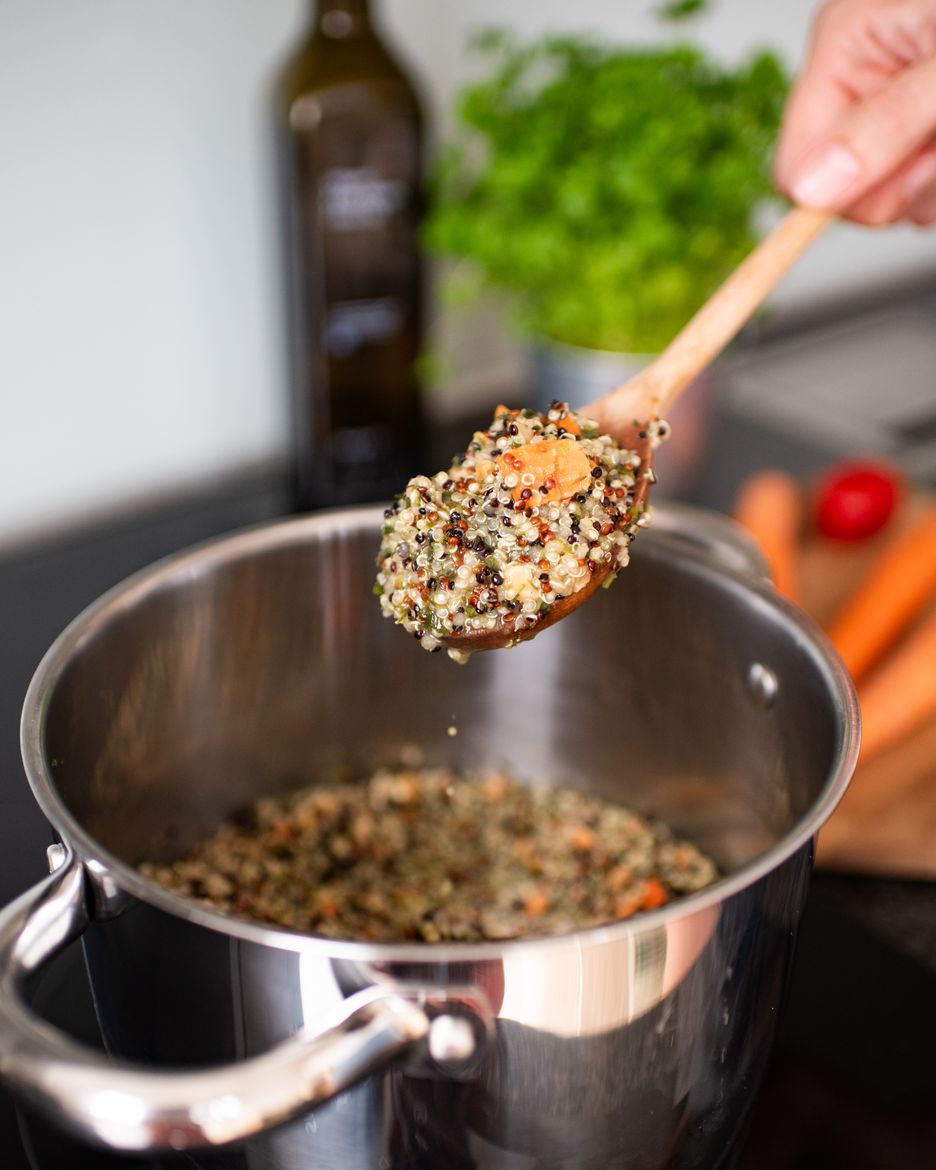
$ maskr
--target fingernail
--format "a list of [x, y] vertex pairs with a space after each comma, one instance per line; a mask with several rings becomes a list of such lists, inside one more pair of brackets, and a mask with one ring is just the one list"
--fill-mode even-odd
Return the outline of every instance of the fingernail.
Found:
[[927, 153], [920, 157], [907, 173], [904, 182], [904, 191], [907, 199], [912, 200], [922, 192], [936, 183], [936, 153]]
[[796, 202], [807, 206], [830, 207], [838, 202], [855, 184], [862, 172], [861, 163], [851, 151], [838, 144], [832, 144], [823, 148], [808, 160], [791, 186], [791, 194]]

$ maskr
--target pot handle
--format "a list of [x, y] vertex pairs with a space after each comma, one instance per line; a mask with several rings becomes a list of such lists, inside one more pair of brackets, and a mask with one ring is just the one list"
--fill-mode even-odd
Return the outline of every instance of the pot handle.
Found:
[[475, 1052], [476, 1034], [465, 1016], [437, 1015], [432, 1019], [401, 987], [368, 987], [345, 1000], [338, 1011], [316, 1028], [307, 1027], [266, 1053], [222, 1067], [154, 1071], [114, 1060], [61, 1034], [27, 1009], [22, 997], [22, 982], [58, 951], [78, 937], [90, 922], [88, 885], [82, 863], [69, 853], [55, 872], [0, 912], [0, 1075], [30, 1103], [83, 1140], [125, 1151], [177, 1150], [217, 1146], [254, 1135], [332, 1097], [392, 1059], [422, 1043], [439, 1063], [465, 1061]]

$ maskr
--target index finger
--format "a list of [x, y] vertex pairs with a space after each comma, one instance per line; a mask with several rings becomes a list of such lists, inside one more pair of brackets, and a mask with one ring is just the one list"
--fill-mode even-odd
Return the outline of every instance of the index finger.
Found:
[[823, 9], [814, 22], [807, 60], [792, 90], [784, 111], [774, 165], [775, 178], [780, 189], [786, 191], [796, 163], [810, 147], [827, 135], [850, 107], [859, 99], [859, 95], [839, 80], [840, 39], [830, 27], [829, 10]]
[[774, 177], [779, 189], [788, 195], [795, 165], [812, 146], [826, 137], [856, 101], [854, 95], [841, 86], [830, 74], [810, 67], [801, 77], [794, 87], [786, 105], [774, 161]]

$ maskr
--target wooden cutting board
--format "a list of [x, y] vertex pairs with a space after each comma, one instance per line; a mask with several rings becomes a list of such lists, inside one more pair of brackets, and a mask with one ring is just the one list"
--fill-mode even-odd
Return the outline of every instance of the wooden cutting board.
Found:
[[[861, 760], [847, 794], [820, 835], [817, 862], [821, 867], [847, 872], [907, 878], [936, 879], [936, 721], [865, 764]], [[802, 552], [802, 587], [805, 607], [822, 625], [828, 621], [862, 578], [880, 551], [902, 529], [910, 526], [922, 512], [928, 500], [918, 495], [905, 501], [898, 516], [879, 537], [856, 544], [843, 544], [814, 536], [806, 539]]]

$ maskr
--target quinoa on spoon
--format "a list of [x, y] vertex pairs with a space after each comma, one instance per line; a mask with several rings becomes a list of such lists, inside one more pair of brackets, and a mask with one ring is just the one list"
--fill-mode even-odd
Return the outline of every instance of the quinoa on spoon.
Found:
[[735, 336], [798, 257], [831, 221], [828, 213], [802, 208], [792, 210], [724, 283], [653, 363], [629, 381], [578, 412], [556, 402], [547, 413], [499, 407], [489, 428], [475, 433], [466, 451], [456, 456], [451, 467], [432, 476], [414, 476], [386, 513], [375, 588], [382, 609], [430, 650], [446, 649], [460, 662], [473, 652], [515, 645], [568, 615], [627, 564], [629, 544], [649, 518], [647, 499], [653, 481], [653, 449], [669, 431], [663, 418], [682, 393]]

